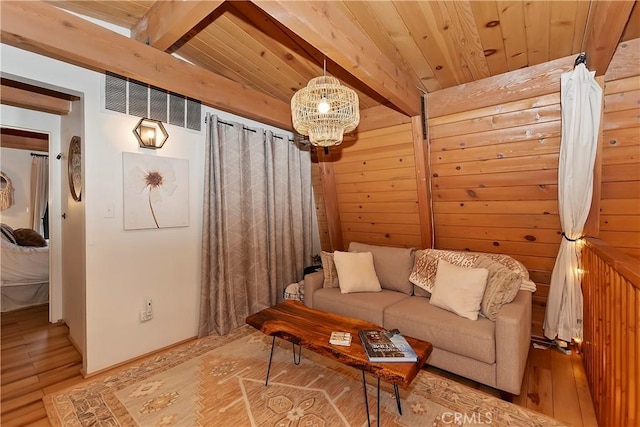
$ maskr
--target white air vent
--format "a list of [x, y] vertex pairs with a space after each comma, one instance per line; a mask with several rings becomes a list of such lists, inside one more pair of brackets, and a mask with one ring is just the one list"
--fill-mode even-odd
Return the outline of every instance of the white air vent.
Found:
[[131, 115], [142, 118], [148, 118], [197, 131], [201, 131], [201, 102], [155, 87], [111, 73], [106, 73], [105, 84], [105, 109]]

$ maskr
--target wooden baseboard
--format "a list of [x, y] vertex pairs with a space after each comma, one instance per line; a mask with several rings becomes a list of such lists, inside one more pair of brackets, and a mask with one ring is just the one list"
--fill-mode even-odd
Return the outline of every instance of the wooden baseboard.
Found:
[[198, 338], [195, 336], [177, 342], [172, 344], [136, 357], [99, 370], [91, 373], [86, 373], [84, 366], [81, 372], [84, 378], [91, 378], [106, 372], [141, 360], [149, 357], [157, 355], [164, 352], [172, 349], [176, 347], [196, 340]]

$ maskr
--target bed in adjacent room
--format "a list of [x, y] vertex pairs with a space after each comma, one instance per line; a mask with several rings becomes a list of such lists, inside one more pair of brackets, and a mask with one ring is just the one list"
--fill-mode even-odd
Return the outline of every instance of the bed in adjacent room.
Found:
[[[44, 242], [44, 246], [21, 245], [25, 243], [33, 244], [33, 242], [13, 238], [9, 238], [6, 232], [8, 227], [3, 224], [2, 231], [0, 264], [1, 262], [0, 283], [0, 293], [1, 311], [4, 312], [49, 302], [49, 247], [43, 239], [38, 241], [40, 245]], [[22, 229], [16, 231], [19, 236]]]

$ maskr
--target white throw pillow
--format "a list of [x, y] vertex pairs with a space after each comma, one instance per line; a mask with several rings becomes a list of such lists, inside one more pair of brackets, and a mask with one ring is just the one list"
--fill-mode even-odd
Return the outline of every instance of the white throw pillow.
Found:
[[368, 292], [381, 292], [381, 287], [373, 263], [373, 257], [371, 252], [367, 252], [359, 253], [334, 251], [334, 261], [337, 272], [339, 285], [341, 293]]
[[431, 304], [443, 309], [454, 312], [460, 316], [473, 320], [477, 320], [488, 276], [488, 270], [484, 268], [471, 268], [455, 266], [441, 259], [439, 259], [435, 280], [435, 283], [430, 300]]

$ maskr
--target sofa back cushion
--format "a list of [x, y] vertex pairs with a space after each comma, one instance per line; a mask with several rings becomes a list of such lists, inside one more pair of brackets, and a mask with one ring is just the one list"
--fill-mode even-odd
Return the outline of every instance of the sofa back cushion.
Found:
[[397, 291], [409, 295], [413, 295], [413, 286], [409, 279], [415, 260], [414, 249], [372, 245], [355, 242], [351, 242], [349, 246], [349, 252], [371, 252], [373, 256], [374, 267], [382, 289]]

